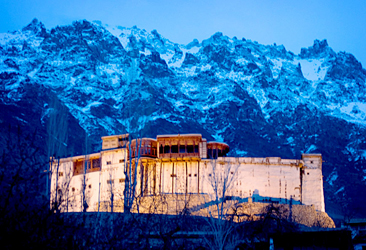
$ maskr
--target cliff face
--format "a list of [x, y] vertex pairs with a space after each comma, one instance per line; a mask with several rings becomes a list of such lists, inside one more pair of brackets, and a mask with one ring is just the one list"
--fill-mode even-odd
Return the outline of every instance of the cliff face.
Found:
[[83, 154], [85, 135], [88, 135], [89, 150], [96, 151], [100, 149], [100, 136], [126, 133], [137, 133], [144, 137], [154, 137], [158, 134], [173, 133], [200, 133], [209, 140], [224, 141], [231, 146], [231, 156], [277, 156], [291, 159], [300, 157], [301, 153], [322, 153], [324, 161], [323, 168], [326, 208], [338, 213], [365, 212], [366, 196], [360, 195], [366, 191], [366, 82], [366, 71], [353, 55], [344, 52], [336, 53], [328, 46], [327, 41], [315, 41], [313, 46], [302, 49], [299, 55], [286, 50], [284, 46], [264, 45], [245, 39], [230, 38], [218, 33], [200, 43], [196, 40], [186, 45], [176, 44], [163, 37], [155, 30], [150, 32], [137, 28], [115, 28], [85, 21], [78, 21], [68, 26], [58, 27], [48, 30], [38, 20], [34, 20], [21, 31], [0, 34], [0, 128], [19, 123], [27, 129], [45, 132], [46, 123], [51, 110], [51, 99], [59, 99], [68, 111], [69, 148], [74, 148], [69, 154]]

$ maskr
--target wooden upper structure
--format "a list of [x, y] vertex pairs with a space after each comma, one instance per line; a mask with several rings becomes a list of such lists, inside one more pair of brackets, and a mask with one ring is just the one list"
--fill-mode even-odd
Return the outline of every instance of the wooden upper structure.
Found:
[[224, 157], [229, 151], [229, 147], [226, 143], [218, 142], [209, 142], [199, 134], [178, 134], [158, 135], [156, 139], [150, 138], [143, 138], [130, 140], [128, 133], [121, 135], [115, 135], [102, 137], [102, 150], [107, 150], [119, 148], [127, 148], [128, 152], [128, 157], [136, 158], [137, 157], [143, 157], [158, 158], [164, 160], [180, 159], [179, 160], [190, 158], [188, 159], [215, 159], [219, 157]]

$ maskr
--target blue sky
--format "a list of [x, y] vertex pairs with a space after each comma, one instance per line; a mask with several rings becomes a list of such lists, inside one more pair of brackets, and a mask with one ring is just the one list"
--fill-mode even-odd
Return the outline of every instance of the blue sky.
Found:
[[196, 38], [200, 41], [209, 37], [219, 31], [230, 37], [245, 38], [264, 44], [283, 44], [286, 49], [298, 54], [301, 48], [311, 46], [315, 39], [327, 39], [329, 44], [336, 52], [345, 51], [353, 54], [362, 64], [366, 69], [366, 0], [351, 0], [347, 1], [333, 0], [302, 1], [274, 0], [229, 0], [225, 1], [211, 0], [106, 0], [90, 0], [86, 1], [68, 0], [0, 0], [0, 33], [20, 29], [25, 26], [35, 17], [44, 23], [47, 29], [60, 25], [70, 24], [75, 20], [86, 19], [91, 21], [99, 20], [106, 24], [128, 27], [136, 25], [149, 31], [156, 29], [160, 34], [174, 42], [186, 44]]

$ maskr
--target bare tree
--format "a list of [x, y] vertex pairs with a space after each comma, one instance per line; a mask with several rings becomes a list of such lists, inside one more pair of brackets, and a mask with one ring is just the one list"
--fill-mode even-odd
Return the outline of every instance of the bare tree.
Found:
[[60, 163], [57, 159], [53, 164], [53, 169], [57, 170], [55, 174], [58, 176], [54, 176], [52, 181], [56, 182], [54, 191], [50, 194], [51, 196], [50, 198], [52, 202], [52, 209], [57, 212], [68, 212], [69, 205], [70, 199], [73, 196], [70, 196], [70, 186], [72, 175], [72, 168], [66, 167], [65, 168], [64, 164], [71, 164], [69, 163], [64, 163], [66, 162]]
[[[47, 175], [46, 182], [46, 197], [50, 197], [50, 187], [49, 185], [52, 174], [54, 173], [56, 174], [55, 189], [58, 190], [58, 175], [60, 164], [60, 158], [66, 155], [68, 134], [67, 131], [68, 124], [67, 115], [67, 108], [63, 105], [60, 102], [57, 98], [53, 98], [51, 102], [49, 108], [49, 118], [47, 126], [48, 139], [47, 146], [47, 153], [49, 160], [49, 165], [45, 171]], [[58, 208], [57, 202], [58, 200], [58, 192], [56, 191], [54, 195], [54, 200], [51, 202], [54, 209]], [[53, 164], [56, 160], [58, 164]]]
[[141, 149], [140, 151], [142, 140], [140, 139], [136, 139], [135, 147], [133, 147], [131, 137], [129, 136], [128, 150], [127, 150], [125, 155], [129, 157], [125, 157], [124, 173], [125, 177], [124, 200], [124, 213], [131, 213], [133, 205], [135, 201], [136, 196], [137, 176], [138, 176], [140, 155]]
[[210, 230], [207, 234], [205, 238], [207, 245], [212, 249], [233, 249], [236, 245], [236, 234], [232, 234], [235, 229], [235, 224], [234, 220], [236, 208], [235, 207], [237, 202], [228, 199], [228, 195], [231, 190], [238, 175], [238, 165], [223, 158], [220, 160], [212, 160], [211, 171], [208, 175], [207, 180], [212, 189], [209, 193], [210, 198], [213, 204], [207, 208], [208, 217], [207, 218], [207, 222]]
[[88, 138], [86, 134], [85, 136], [85, 155], [84, 164], [83, 175], [81, 191], [82, 199], [82, 204], [81, 204], [83, 213], [84, 212], [86, 212], [89, 206], [88, 202], [88, 198], [86, 192], [87, 175], [87, 171], [91, 164], [89, 160], [88, 149]]
[[[64, 177], [62, 181], [59, 186], [60, 186], [59, 190], [56, 191], [59, 192], [58, 196], [59, 201], [58, 203], [60, 207], [58, 210], [68, 212], [70, 200], [70, 185], [72, 176], [72, 172], [70, 167], [69, 170], [69, 172], [66, 171], [63, 173]], [[67, 168], [64, 169], [67, 170]]]

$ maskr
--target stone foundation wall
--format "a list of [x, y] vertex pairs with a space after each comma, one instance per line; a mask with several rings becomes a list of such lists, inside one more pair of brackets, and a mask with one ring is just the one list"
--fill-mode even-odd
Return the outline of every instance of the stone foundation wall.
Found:
[[[254, 221], [266, 218], [268, 219], [279, 220], [283, 219], [310, 227], [336, 228], [334, 222], [325, 212], [317, 211], [313, 205], [295, 205], [270, 203], [252, 202], [250, 198], [248, 202], [243, 202], [243, 200], [227, 199], [222, 202], [217, 202], [211, 199], [209, 195], [186, 194], [188, 195], [167, 194], [137, 198], [132, 212], [136, 213], [155, 214], [178, 215], [188, 215], [219, 218], [224, 219], [232, 219], [237, 222], [250, 221]], [[114, 204], [113, 212], [123, 212], [123, 201], [116, 201]], [[100, 207], [100, 211], [111, 212], [110, 203], [102, 203]], [[218, 209], [223, 211], [223, 213], [218, 212]]]

